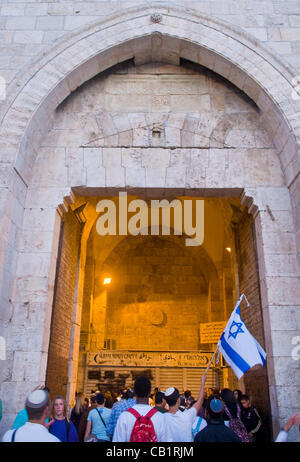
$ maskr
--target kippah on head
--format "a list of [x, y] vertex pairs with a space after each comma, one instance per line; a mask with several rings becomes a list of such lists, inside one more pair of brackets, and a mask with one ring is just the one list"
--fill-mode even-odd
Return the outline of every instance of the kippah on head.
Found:
[[179, 391], [175, 388], [173, 387], [171, 387], [167, 389], [164, 395], [166, 400], [169, 405], [175, 405], [180, 395]]
[[171, 395], [175, 392], [175, 388], [173, 387], [171, 387], [167, 389], [164, 394], [165, 394], [166, 397]]
[[36, 390], [32, 392], [31, 392], [27, 398], [26, 401], [25, 406], [31, 408], [36, 408], [36, 409], [40, 408], [44, 406], [48, 403], [49, 399], [48, 393], [46, 391], [42, 390]]
[[210, 408], [215, 414], [219, 414], [219, 413], [223, 412], [223, 404], [220, 399], [215, 398], [210, 401]]

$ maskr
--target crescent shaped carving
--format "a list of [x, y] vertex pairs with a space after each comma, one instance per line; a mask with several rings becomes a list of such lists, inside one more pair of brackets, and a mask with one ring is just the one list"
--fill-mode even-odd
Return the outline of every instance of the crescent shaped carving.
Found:
[[161, 310], [160, 312], [162, 315], [162, 319], [161, 321], [157, 323], [155, 322], [151, 322], [151, 326], [152, 325], [156, 327], [164, 327], [166, 325], [167, 321], [167, 316], [165, 312]]

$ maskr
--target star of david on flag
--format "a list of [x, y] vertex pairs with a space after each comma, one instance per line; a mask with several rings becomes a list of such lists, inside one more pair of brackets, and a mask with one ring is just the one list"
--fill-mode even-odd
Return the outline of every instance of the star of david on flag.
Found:
[[244, 296], [246, 295], [242, 294], [236, 305], [234, 310], [231, 315], [218, 343], [218, 348], [226, 361], [233, 370], [239, 380], [244, 374], [248, 370], [255, 365], [260, 364], [264, 366], [266, 358], [266, 354], [260, 345], [248, 330], [240, 315], [240, 304]]

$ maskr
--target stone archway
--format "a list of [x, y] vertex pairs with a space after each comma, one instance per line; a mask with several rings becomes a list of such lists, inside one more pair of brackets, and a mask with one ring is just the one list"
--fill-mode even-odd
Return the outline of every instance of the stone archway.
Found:
[[[1, 254], [1, 301], [3, 305], [4, 335], [8, 337], [7, 332], [17, 335], [27, 323], [22, 312], [29, 285], [35, 285], [35, 307], [39, 314], [32, 314], [32, 324], [39, 333], [35, 338], [35, 345], [22, 346], [20, 353], [15, 353], [12, 344], [8, 346], [7, 367], [4, 374], [4, 382], [11, 385], [9, 377], [13, 377], [13, 388], [17, 395], [24, 373], [17, 372], [22, 361], [32, 352], [32, 363], [27, 370], [28, 388], [38, 380], [44, 380], [56, 258], [57, 253], [59, 221], [55, 208], [67, 197], [66, 204], [71, 203], [73, 199], [68, 199], [70, 188], [77, 185], [72, 184], [52, 190], [46, 188], [37, 195], [27, 189], [31, 181], [31, 172], [40, 142], [51, 123], [54, 110], [71, 92], [88, 79], [118, 62], [133, 58], [137, 62], [165, 60], [177, 63], [180, 57], [199, 63], [227, 78], [253, 99], [264, 113], [267, 126], [278, 151], [286, 183], [272, 189], [272, 182], [265, 188], [257, 188], [242, 184], [238, 187], [245, 190], [244, 203], [256, 211], [257, 234], [260, 253], [261, 282], [263, 305], [266, 327], [272, 334], [268, 348], [275, 373], [270, 386], [275, 392], [282, 384], [281, 372], [282, 354], [276, 350], [277, 335], [275, 327], [277, 312], [283, 313], [283, 306], [291, 307], [297, 305], [297, 278], [284, 276], [280, 267], [280, 261], [274, 255], [283, 255], [283, 259], [288, 265], [285, 247], [289, 241], [292, 254], [296, 255], [295, 236], [291, 213], [296, 206], [295, 191], [299, 179], [296, 134], [296, 114], [298, 103], [294, 101], [290, 105], [292, 70], [281, 64], [274, 55], [237, 29], [201, 15], [178, 8], [157, 5], [131, 9], [102, 23], [91, 24], [61, 42], [44, 57], [31, 65], [20, 79], [12, 85], [4, 111], [0, 135], [4, 143], [11, 166], [11, 175], [3, 189], [3, 203], [11, 205], [9, 213], [7, 206], [2, 216], [3, 232], [1, 239], [4, 250]], [[25, 237], [34, 227], [38, 236], [42, 231], [47, 238], [47, 245], [43, 247], [44, 252], [36, 252], [32, 259], [32, 266], [26, 267], [32, 251]], [[279, 241], [275, 252], [271, 241], [287, 218], [289, 239]], [[14, 247], [15, 231], [22, 232], [23, 245], [20, 251]], [[115, 187], [103, 180], [103, 184], [87, 183], [86, 187]], [[32, 205], [23, 212], [25, 195]], [[237, 184], [218, 184], [218, 188], [230, 187], [235, 188]], [[12, 310], [15, 306], [15, 317], [12, 324]], [[276, 402], [272, 413], [277, 418]], [[291, 334], [284, 333], [289, 344]], [[154, 187], [151, 181], [145, 187]], [[289, 357], [288, 348], [283, 356]], [[277, 270], [272, 268], [275, 260]], [[266, 246], [271, 253], [266, 255]], [[43, 331], [39, 328], [43, 321]]]
[[[104, 259], [103, 276], [108, 273], [116, 280], [117, 276], [125, 279], [125, 274], [120, 271], [122, 264], [135, 265], [134, 261], [126, 257], [128, 251], [132, 255], [136, 255], [135, 248], [141, 245], [141, 238], [118, 238], [113, 245], [106, 239], [91, 252], [87, 253], [84, 242], [95, 219], [96, 201], [93, 208], [90, 203], [91, 216], [88, 211], [83, 212], [92, 222], [87, 221], [88, 227], [85, 231], [85, 237], [82, 242], [82, 261], [80, 265], [81, 269], [81, 282], [77, 284], [77, 290], [79, 294], [76, 311], [77, 320], [73, 321], [74, 327], [77, 331], [77, 337], [72, 335], [70, 347], [68, 341], [72, 327], [72, 312], [74, 318], [73, 295], [74, 289], [69, 290], [70, 279], [75, 278], [78, 241], [71, 253], [68, 249], [72, 247], [72, 241], [76, 236], [78, 225], [74, 229], [74, 223], [69, 226], [69, 239], [65, 239], [66, 249], [60, 257], [62, 261], [62, 270], [59, 274], [61, 283], [64, 288], [60, 293], [62, 302], [56, 300], [53, 309], [58, 311], [58, 316], [69, 318], [64, 326], [59, 322], [52, 326], [50, 347], [51, 367], [54, 372], [47, 376], [47, 384], [52, 389], [62, 389], [63, 384], [66, 388], [67, 394], [71, 397], [76, 390], [81, 390], [87, 374], [87, 367], [83, 367], [85, 354], [81, 351], [88, 352], [102, 350], [106, 334], [109, 339], [114, 338], [118, 345], [117, 349], [142, 348], [140, 339], [137, 335], [135, 347], [123, 339], [118, 339], [118, 334], [114, 328], [112, 318], [105, 329], [107, 306], [108, 300], [101, 287], [101, 276], [93, 267], [96, 260], [98, 267]], [[193, 306], [195, 320], [193, 328], [193, 333], [189, 330], [184, 334], [193, 336], [193, 342], [198, 338], [197, 329], [197, 314], [199, 302], [205, 304], [205, 298], [209, 295], [210, 305], [209, 311], [210, 317], [201, 322], [214, 321], [228, 318], [234, 304], [236, 296], [233, 292], [234, 278], [232, 263], [226, 263], [224, 256], [220, 257], [223, 262], [219, 267], [219, 274], [203, 247], [198, 247], [195, 252], [189, 252], [190, 256], [197, 259], [202, 268], [207, 274], [205, 284], [207, 293], [207, 284], [210, 280], [210, 292], [201, 301], [197, 298]], [[238, 252], [239, 264], [244, 267], [239, 270], [239, 276], [241, 285], [240, 290], [250, 296], [251, 309], [242, 308], [242, 316], [251, 331], [263, 346], [265, 343], [262, 322], [263, 318], [260, 313], [261, 301], [259, 297], [258, 286], [259, 282], [252, 245], [255, 250], [250, 226], [251, 216], [246, 214], [246, 222], [242, 225], [243, 229], [237, 233], [244, 238]], [[247, 374], [247, 392], [256, 397], [256, 402], [265, 417], [269, 414], [267, 375], [265, 367]], [[80, 346], [88, 348], [80, 349], [78, 362], [78, 349], [81, 308], [86, 311], [81, 323], [83, 328]], [[64, 279], [65, 268], [64, 263], [71, 258], [76, 259]], [[233, 214], [234, 222], [238, 224], [243, 215], [241, 211], [235, 210]], [[82, 295], [83, 287], [83, 275], [88, 286], [84, 301]], [[134, 326], [132, 322], [125, 327], [129, 319], [123, 319], [123, 328], [127, 329], [132, 323], [131, 330], [141, 326]], [[70, 207], [76, 211], [80, 209], [80, 204], [85, 203], [82, 199]], [[177, 238], [169, 240], [184, 249], [185, 245]], [[149, 301], [147, 305], [140, 300], [142, 308], [156, 305]], [[224, 242], [233, 245], [232, 237], [226, 236]], [[149, 284], [144, 287], [151, 295], [152, 280]], [[87, 272], [84, 262], [85, 253], [87, 257], [86, 264], [92, 269]], [[89, 322], [93, 323], [93, 332], [89, 334]], [[144, 291], [137, 290], [136, 296], [145, 295]], [[64, 329], [63, 335], [59, 336], [58, 329]], [[198, 289], [194, 287], [192, 292], [194, 297]], [[112, 303], [120, 306], [120, 301], [116, 300]], [[80, 377], [76, 379], [78, 364]], [[95, 293], [94, 285], [95, 280], [98, 288]], [[160, 348], [169, 350], [166, 346], [161, 344]], [[61, 367], [65, 369], [64, 377], [60, 369]], [[71, 209], [66, 216], [72, 217]], [[147, 331], [147, 326], [144, 327], [143, 336]], [[149, 237], [143, 237], [145, 244]], [[134, 305], [132, 315], [136, 316]], [[228, 290], [233, 291], [228, 298]], [[228, 191], [228, 196], [232, 195], [232, 191]], [[240, 202], [236, 200], [231, 203], [236, 204]], [[169, 306], [165, 310], [169, 315]], [[91, 334], [92, 340], [86, 340]], [[213, 191], [212, 196], [216, 195], [217, 191]], [[133, 296], [132, 288], [128, 291]], [[175, 330], [179, 331], [178, 326], [174, 326]], [[116, 315], [116, 308], [114, 308], [114, 318]], [[176, 192], [172, 190], [171, 197]], [[138, 274], [143, 271], [140, 267]], [[101, 254], [102, 249], [107, 250]], [[73, 215], [73, 221], [77, 221]], [[164, 298], [160, 301], [164, 304]], [[219, 192], [224, 194], [225, 190]], [[185, 310], [189, 309], [185, 305]], [[94, 314], [90, 314], [91, 309]], [[168, 328], [172, 328], [169, 323]], [[60, 361], [63, 356], [64, 361]]]

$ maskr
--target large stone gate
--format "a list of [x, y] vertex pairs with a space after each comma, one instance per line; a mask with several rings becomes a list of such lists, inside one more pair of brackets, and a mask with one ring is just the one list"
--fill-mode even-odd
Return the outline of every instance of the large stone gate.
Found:
[[[223, 298], [209, 296], [211, 313], [229, 315], [236, 294], [242, 290], [252, 291], [256, 310], [246, 315], [267, 352], [268, 362], [264, 379], [274, 431], [292, 413], [298, 410], [299, 376], [299, 355], [295, 353], [300, 334], [299, 303], [300, 296], [299, 257], [299, 102], [292, 83], [297, 72], [268, 46], [242, 29], [213, 14], [206, 14], [166, 2], [154, 2], [114, 12], [103, 19], [92, 16], [83, 26], [72, 9], [77, 27], [35, 54], [12, 79], [1, 107], [1, 198], [0, 275], [1, 335], [5, 342], [5, 359], [1, 359], [1, 395], [4, 411], [1, 427], [4, 431], [24, 402], [24, 395], [40, 382], [45, 382], [52, 349], [55, 353], [52, 322], [63, 323], [60, 346], [65, 354], [61, 372], [70, 401], [81, 373], [78, 363], [80, 356], [80, 329], [83, 333], [85, 300], [91, 291], [85, 282], [85, 272], [91, 262], [91, 243], [96, 217], [95, 198], [116, 196], [120, 191], [147, 199], [191, 196], [219, 200], [223, 234], [217, 241], [222, 247], [229, 235], [237, 254], [233, 266], [223, 256], [212, 258], [207, 247], [203, 250], [214, 286], [223, 267]], [[107, 239], [100, 250], [105, 261], [116, 245]], [[55, 310], [59, 297], [65, 292], [68, 296], [66, 311]], [[57, 277], [63, 265], [70, 269], [67, 278]], [[237, 263], [239, 282], [228, 276]], [[7, 27], [21, 24], [17, 16], [7, 21]], [[286, 27], [283, 33], [292, 38], [295, 29]], [[27, 33], [28, 42], [36, 40], [39, 34]], [[1, 14], [8, 14], [8, 4], [2, 7]], [[44, 22], [53, 22], [53, 17], [44, 15]], [[208, 285], [201, 270], [198, 278]], [[66, 27], [71, 24], [71, 13], [66, 18]], [[230, 2], [223, 1], [224, 12]]]

